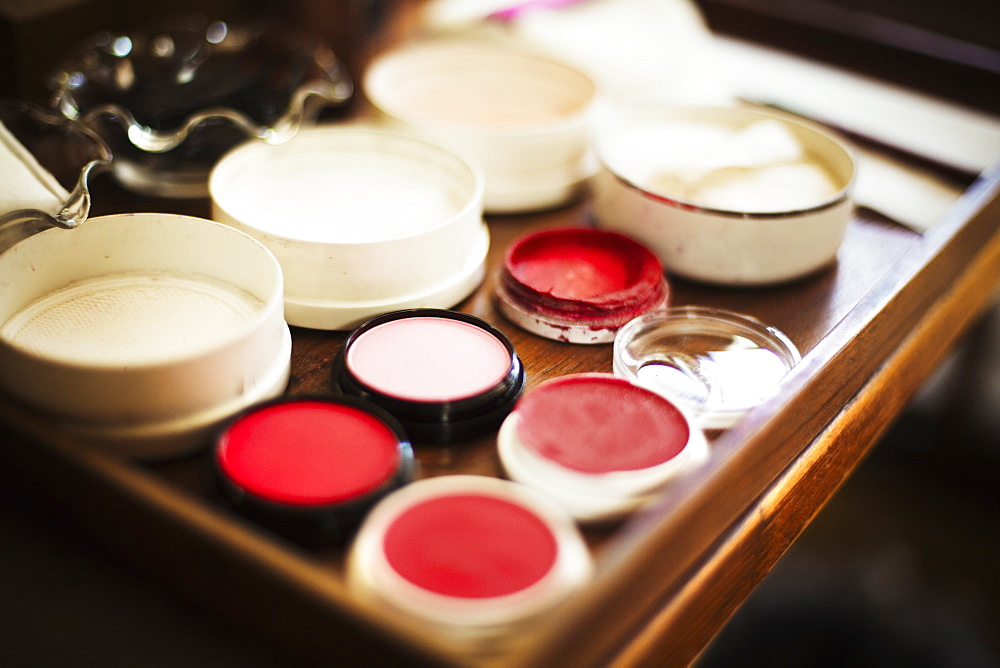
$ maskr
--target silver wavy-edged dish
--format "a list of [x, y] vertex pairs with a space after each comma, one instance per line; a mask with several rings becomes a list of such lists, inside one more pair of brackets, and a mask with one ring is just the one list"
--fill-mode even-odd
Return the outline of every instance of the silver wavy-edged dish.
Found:
[[207, 178], [215, 162], [229, 149], [250, 138], [278, 144], [294, 136], [301, 127], [312, 124], [324, 107], [344, 105], [353, 95], [353, 83], [345, 66], [328, 47], [299, 33], [271, 25], [210, 22], [192, 16], [165, 29], [127, 35], [102, 32], [87, 42], [51, 77], [52, 108], [65, 117], [83, 122], [105, 140], [115, 154], [114, 176], [125, 188], [145, 195], [186, 198], [207, 196]]
[[112, 161], [112, 154], [108, 146], [91, 130], [78, 122], [63, 118], [27, 101], [1, 99], [0, 104], [0, 121], [42, 167], [52, 174], [69, 195], [60, 210], [54, 213], [31, 208], [13, 210], [0, 215], [0, 253], [33, 234], [52, 227], [72, 229], [83, 223], [89, 215], [91, 202], [89, 179], [96, 171], [109, 167]]

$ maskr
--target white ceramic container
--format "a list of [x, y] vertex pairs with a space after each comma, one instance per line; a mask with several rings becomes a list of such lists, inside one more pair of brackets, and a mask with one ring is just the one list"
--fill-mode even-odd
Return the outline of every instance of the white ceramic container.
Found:
[[360, 602], [373, 607], [381, 615], [411, 625], [415, 632], [430, 633], [449, 642], [473, 664], [480, 665], [519, 642], [525, 630], [569, 600], [591, 579], [594, 567], [582, 535], [570, 515], [547, 495], [520, 483], [481, 475], [448, 475], [426, 478], [400, 488], [379, 502], [366, 518], [350, 548], [347, 561], [347, 583]]
[[802, 359], [798, 349], [784, 333], [749, 316], [725, 310], [698, 306], [680, 306], [647, 313], [634, 319], [618, 331], [613, 345], [613, 370], [615, 375], [659, 394], [686, 409], [703, 429], [725, 429], [731, 427], [750, 410], [776, 393], [783, 378]]
[[553, 378], [527, 391], [501, 426], [497, 439], [498, 454], [506, 474], [513, 480], [541, 490], [562, 505], [580, 523], [602, 523], [618, 520], [654, 500], [668, 485], [705, 463], [710, 453], [705, 435], [682, 405], [628, 380], [604, 373], [576, 373]]
[[485, 210], [491, 213], [506, 213], [549, 208], [566, 203], [578, 194], [595, 167], [589, 148], [594, 122], [602, 107], [596, 85], [588, 76], [570, 67], [509, 45], [453, 39], [438, 39], [406, 45], [376, 57], [363, 74], [363, 90], [380, 117], [392, 127], [464, 153], [481, 166], [485, 175]]
[[698, 107], [678, 106], [626, 111], [599, 129], [594, 143], [601, 166], [593, 181], [595, 218], [599, 227], [624, 233], [644, 243], [658, 255], [667, 273], [712, 283], [731, 285], [764, 285], [799, 279], [833, 263], [846, 231], [853, 208], [852, 193], [856, 167], [851, 151], [838, 137], [811, 124], [775, 114], [736, 107]]
[[209, 183], [213, 205], [213, 217], [258, 239], [274, 253], [283, 269], [285, 284], [285, 316], [289, 324], [318, 329], [350, 329], [373, 316], [408, 307], [452, 307], [475, 289], [483, 279], [490, 236], [482, 218], [483, 177], [478, 169], [446, 149], [417, 139], [358, 125], [330, 125], [302, 131], [284, 144], [247, 143], [225, 155], [212, 172]]
[[281, 393], [289, 377], [291, 337], [281, 312], [282, 275], [272, 253], [247, 235], [212, 221], [178, 215], [145, 213], [97, 217], [72, 230], [53, 228], [29, 237], [0, 256], [0, 391], [16, 408], [47, 416], [54, 424], [119, 454], [146, 459], [175, 455], [203, 445], [211, 427], [252, 403]]

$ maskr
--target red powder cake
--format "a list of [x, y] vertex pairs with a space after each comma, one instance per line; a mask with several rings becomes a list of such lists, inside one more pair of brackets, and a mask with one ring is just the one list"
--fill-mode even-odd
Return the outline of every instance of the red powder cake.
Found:
[[509, 247], [497, 281], [497, 300], [500, 311], [510, 320], [522, 328], [548, 338], [575, 343], [607, 343], [613, 341], [618, 329], [637, 316], [668, 304], [669, 291], [660, 262], [646, 247], [623, 235], [589, 228], [567, 228], [537, 232], [518, 239]]
[[703, 461], [707, 455], [707, 440], [682, 409], [660, 395], [608, 374], [568, 374], [546, 381], [524, 395], [502, 425], [498, 438], [499, 453], [503, 466], [512, 479], [543, 490], [559, 501], [580, 521], [601, 521], [615, 519], [635, 509], [671, 480]]
[[395, 488], [413, 479], [416, 466], [409, 440], [397, 421], [378, 407], [353, 398], [330, 399], [305, 397], [275, 400], [251, 408], [232, 421], [219, 434], [215, 454], [216, 473], [221, 492], [236, 511], [286, 537], [305, 544], [337, 543], [349, 538], [371, 506]]
[[562, 602], [590, 577], [592, 566], [589, 553], [571, 517], [562, 508], [534, 490], [513, 482], [484, 476], [454, 475], [424, 479], [397, 491], [378, 504], [367, 517], [351, 549], [348, 562], [349, 582], [361, 598], [384, 612], [388, 609], [411, 620], [429, 625], [438, 634], [476, 653]]

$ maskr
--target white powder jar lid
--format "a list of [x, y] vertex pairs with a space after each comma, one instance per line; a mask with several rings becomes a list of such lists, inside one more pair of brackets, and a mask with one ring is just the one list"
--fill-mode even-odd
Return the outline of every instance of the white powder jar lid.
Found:
[[253, 141], [233, 150], [218, 163], [210, 179], [214, 218], [254, 236], [276, 255], [285, 277], [285, 315], [289, 324], [318, 329], [351, 329], [371, 317], [394, 310], [420, 306], [448, 308], [465, 298], [483, 279], [490, 236], [482, 218], [483, 179], [478, 169], [435, 144], [358, 125], [346, 124], [306, 129], [287, 142], [276, 146]]

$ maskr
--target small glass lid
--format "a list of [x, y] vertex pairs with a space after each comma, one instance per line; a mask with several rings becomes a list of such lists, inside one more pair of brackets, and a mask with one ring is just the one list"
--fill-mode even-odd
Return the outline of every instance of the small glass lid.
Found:
[[691, 410], [702, 427], [708, 429], [729, 428], [747, 411], [773, 395], [781, 380], [801, 358], [797, 348], [782, 332], [748, 316], [719, 309], [693, 306], [684, 306], [655, 311], [636, 318], [623, 327], [616, 336], [613, 354], [614, 371], [616, 375], [661, 394]]

